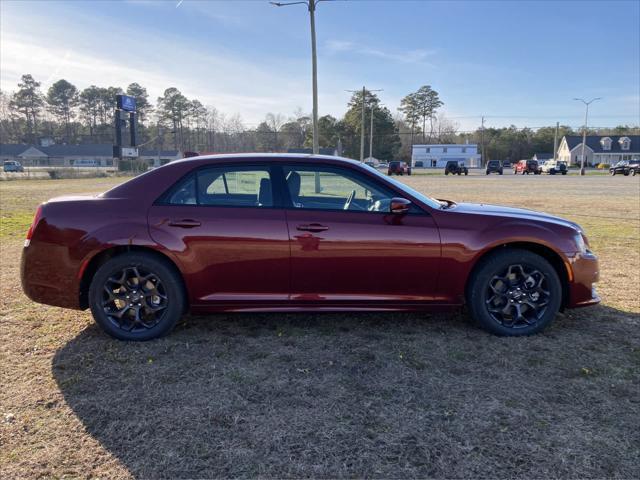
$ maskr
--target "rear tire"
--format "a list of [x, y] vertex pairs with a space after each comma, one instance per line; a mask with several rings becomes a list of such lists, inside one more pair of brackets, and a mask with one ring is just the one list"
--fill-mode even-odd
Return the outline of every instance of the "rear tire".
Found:
[[562, 302], [562, 284], [553, 266], [544, 258], [527, 250], [515, 249], [507, 249], [493, 253], [481, 260], [469, 280], [467, 291], [467, 300], [472, 318], [483, 329], [500, 336], [523, 336], [538, 333], [548, 326], [559, 310]]
[[137, 341], [144, 341], [162, 337], [172, 330], [185, 310], [185, 297], [183, 285], [180, 276], [169, 263], [150, 254], [137, 252], [119, 255], [108, 260], [99, 267], [92, 280], [89, 291], [89, 304], [95, 321], [106, 333], [120, 340]]

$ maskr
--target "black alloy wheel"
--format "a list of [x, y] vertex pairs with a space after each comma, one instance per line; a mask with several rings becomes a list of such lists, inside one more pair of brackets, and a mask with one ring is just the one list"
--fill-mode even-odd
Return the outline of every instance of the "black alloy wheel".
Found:
[[493, 276], [489, 282], [485, 294], [485, 302], [489, 313], [496, 322], [508, 328], [520, 328], [534, 325], [543, 317], [550, 298], [549, 286], [545, 275], [537, 269], [519, 264], [512, 264], [500, 273]]
[[530, 251], [513, 248], [505, 248], [494, 252], [481, 259], [471, 275], [467, 288], [467, 303], [473, 320], [484, 329], [501, 336], [519, 336], [537, 333], [544, 329], [555, 317], [560, 308], [563, 298], [563, 290], [558, 273], [546, 259]]
[[154, 254], [143, 252], [131, 252], [112, 257], [99, 267], [94, 276], [89, 291], [89, 302], [94, 319], [109, 335], [124, 340], [144, 341], [160, 337], [171, 331], [185, 310], [185, 291], [180, 274], [171, 263]]
[[168, 306], [169, 302], [165, 288], [158, 276], [141, 266], [127, 266], [108, 278], [103, 288], [102, 307], [109, 321], [115, 326], [128, 332], [138, 332], [150, 329], [157, 325]]

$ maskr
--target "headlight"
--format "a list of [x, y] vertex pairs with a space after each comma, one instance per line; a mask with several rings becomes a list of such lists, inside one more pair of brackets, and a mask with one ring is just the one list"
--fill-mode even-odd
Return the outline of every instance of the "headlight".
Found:
[[581, 231], [577, 231], [574, 237], [577, 249], [578, 252], [584, 254], [590, 254], [592, 253], [589, 247], [588, 239], [586, 237]]
[[574, 235], [574, 239], [576, 244], [576, 248], [579, 253], [586, 253], [587, 249], [586, 243], [583, 236], [581, 232], [578, 232]]

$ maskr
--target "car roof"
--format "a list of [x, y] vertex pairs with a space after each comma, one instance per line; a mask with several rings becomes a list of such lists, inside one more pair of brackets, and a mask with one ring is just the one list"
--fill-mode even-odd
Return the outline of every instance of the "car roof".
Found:
[[169, 163], [173, 164], [180, 163], [201, 163], [213, 161], [226, 162], [233, 161], [256, 160], [283, 160], [298, 161], [321, 160], [328, 160], [332, 162], [347, 163], [353, 165], [361, 165], [361, 162], [348, 158], [336, 156], [313, 154], [285, 153], [237, 153], [235, 154], [226, 154], [204, 155], [180, 159]]

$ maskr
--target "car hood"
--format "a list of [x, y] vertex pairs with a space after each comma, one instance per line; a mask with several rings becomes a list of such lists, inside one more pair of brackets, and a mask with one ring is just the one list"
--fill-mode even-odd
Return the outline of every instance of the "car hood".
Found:
[[488, 204], [468, 203], [457, 203], [450, 209], [459, 213], [470, 214], [474, 214], [497, 217], [512, 218], [517, 218], [555, 224], [582, 231], [581, 227], [575, 223], [554, 215], [527, 209]]

